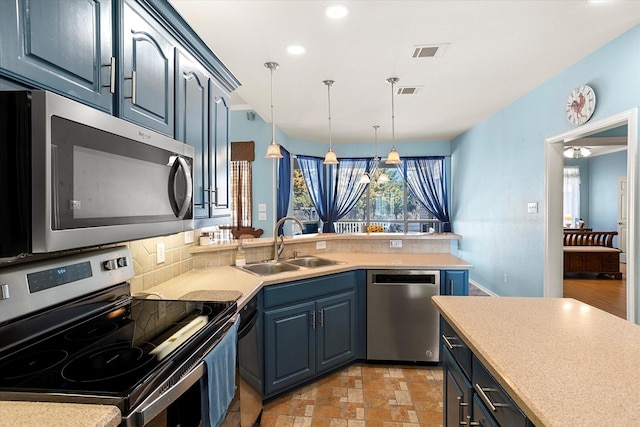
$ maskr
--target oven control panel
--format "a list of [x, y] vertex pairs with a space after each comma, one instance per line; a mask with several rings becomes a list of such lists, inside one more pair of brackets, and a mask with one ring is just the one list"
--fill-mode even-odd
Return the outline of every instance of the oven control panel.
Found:
[[135, 276], [129, 248], [121, 246], [104, 249], [88, 251], [26, 263], [0, 269], [0, 323], [60, 304], [128, 281]]

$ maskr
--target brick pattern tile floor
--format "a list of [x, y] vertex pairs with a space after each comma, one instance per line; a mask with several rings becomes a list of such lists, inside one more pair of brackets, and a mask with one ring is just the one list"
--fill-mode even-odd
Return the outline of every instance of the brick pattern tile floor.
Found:
[[443, 380], [442, 368], [435, 366], [381, 365], [377, 364], [355, 364], [318, 380], [313, 383], [270, 402], [265, 405], [261, 422], [261, 427], [429, 427], [442, 426], [443, 419], [442, 386]]

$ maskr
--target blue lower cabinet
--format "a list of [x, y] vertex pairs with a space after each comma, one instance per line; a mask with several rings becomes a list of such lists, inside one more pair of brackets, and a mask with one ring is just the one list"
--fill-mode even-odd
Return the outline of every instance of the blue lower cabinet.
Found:
[[311, 325], [315, 314], [315, 302], [308, 302], [288, 307], [266, 311], [264, 316], [265, 322], [265, 394], [269, 395], [278, 392], [312, 377], [315, 375], [315, 332]]
[[356, 359], [358, 347], [356, 332], [360, 323], [356, 306], [357, 272], [347, 272], [306, 280], [270, 286], [263, 290], [264, 328], [264, 397], [268, 398], [289, 390], [328, 371], [347, 364]]
[[443, 295], [449, 295], [466, 296], [469, 292], [468, 278], [469, 274], [468, 270], [441, 270], [440, 286], [441, 288], [440, 293]]

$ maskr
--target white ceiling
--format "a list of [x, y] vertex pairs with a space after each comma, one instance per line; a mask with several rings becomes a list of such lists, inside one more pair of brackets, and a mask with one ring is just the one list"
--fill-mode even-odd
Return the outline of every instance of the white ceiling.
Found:
[[[327, 142], [329, 133], [327, 88], [321, 81], [328, 79], [336, 81], [331, 90], [331, 122], [333, 142], [372, 142], [374, 133], [372, 125], [380, 125], [378, 141], [391, 141], [391, 86], [385, 81], [389, 77], [399, 77], [397, 87], [418, 85], [424, 88], [418, 95], [395, 95], [395, 141], [449, 141], [640, 22], [640, 0], [589, 2], [582, 0], [549, 0], [473, 1], [469, 0], [381, 1], [352, 0], [340, 2], [348, 6], [350, 14], [340, 22], [324, 16], [324, 7], [336, 1], [204, 0], [169, 0], [176, 9], [242, 83], [232, 97], [234, 109], [253, 109], [270, 124], [270, 72], [263, 64], [269, 61], [279, 62], [280, 68], [273, 73], [275, 124], [290, 138]], [[414, 46], [449, 43], [444, 55], [438, 58], [412, 59]], [[293, 57], [284, 50], [290, 44], [304, 44], [307, 53]], [[575, 86], [590, 82], [576, 81]]]

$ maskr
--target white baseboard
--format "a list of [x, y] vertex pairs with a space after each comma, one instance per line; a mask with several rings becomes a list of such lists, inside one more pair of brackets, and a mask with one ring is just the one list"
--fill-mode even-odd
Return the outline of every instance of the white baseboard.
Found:
[[482, 291], [486, 293], [490, 296], [498, 297], [500, 295], [498, 295], [491, 291], [486, 288], [478, 283], [470, 279], [469, 278], [469, 283], [476, 287]]

